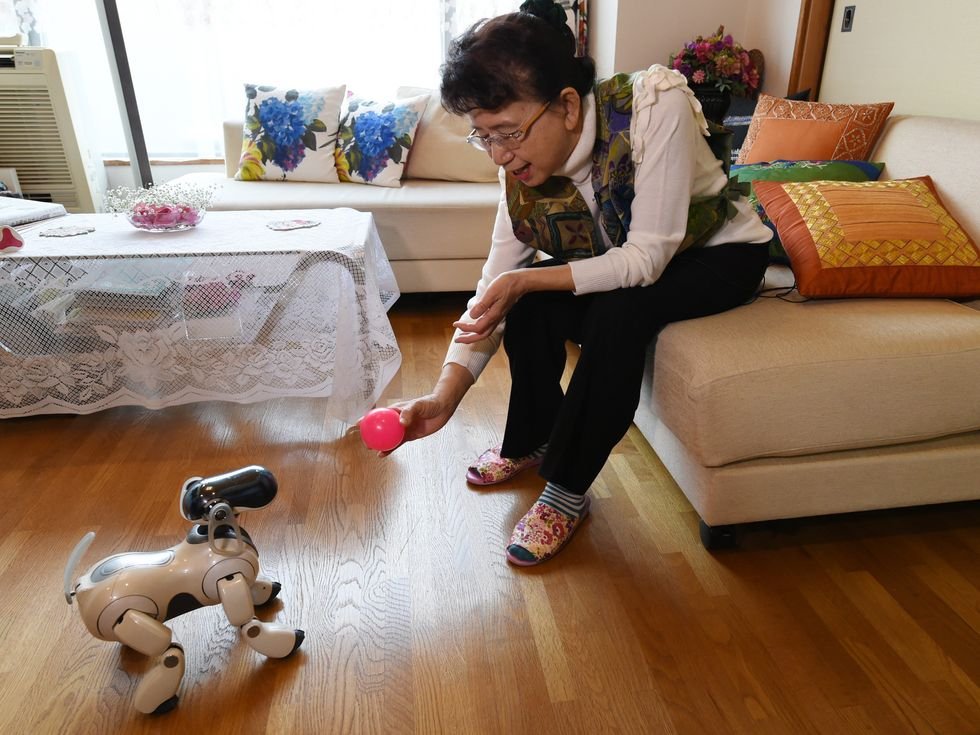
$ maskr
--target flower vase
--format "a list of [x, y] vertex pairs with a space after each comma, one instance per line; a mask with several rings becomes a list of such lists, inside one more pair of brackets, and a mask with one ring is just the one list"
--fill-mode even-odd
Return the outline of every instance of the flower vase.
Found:
[[714, 84], [691, 84], [691, 88], [695, 96], [701, 104], [703, 113], [706, 119], [721, 125], [731, 103], [731, 91], [718, 89]]

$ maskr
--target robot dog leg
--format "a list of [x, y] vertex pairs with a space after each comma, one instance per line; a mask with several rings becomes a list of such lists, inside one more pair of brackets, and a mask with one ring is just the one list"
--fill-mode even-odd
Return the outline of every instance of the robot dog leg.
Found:
[[171, 711], [178, 702], [177, 692], [185, 670], [185, 661], [182, 647], [172, 639], [172, 632], [167, 626], [141, 611], [129, 609], [113, 628], [113, 633], [119, 641], [145, 655], [159, 657], [152, 668], [144, 677], [137, 688], [134, 699], [136, 709], [145, 714]]
[[218, 591], [223, 609], [230, 623], [238, 627], [244, 640], [251, 648], [268, 657], [275, 658], [283, 658], [294, 652], [303, 642], [305, 634], [302, 630], [292, 629], [272, 623], [265, 623], [254, 617], [254, 609], [252, 595], [255, 585], [250, 588], [244, 576], [240, 574], [235, 574], [218, 581]]

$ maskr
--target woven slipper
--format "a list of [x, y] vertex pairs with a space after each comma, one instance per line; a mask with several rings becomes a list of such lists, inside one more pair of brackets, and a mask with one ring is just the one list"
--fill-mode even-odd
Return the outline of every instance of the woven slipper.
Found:
[[587, 495], [582, 512], [577, 520], [540, 501], [536, 502], [515, 527], [506, 550], [506, 558], [510, 563], [520, 566], [533, 566], [544, 562], [556, 556], [570, 539], [575, 531], [587, 517], [590, 509], [591, 500]]
[[497, 445], [481, 454], [473, 465], [468, 468], [466, 478], [469, 483], [482, 486], [495, 484], [507, 481], [525, 469], [539, 465], [543, 461], [543, 456], [531, 456], [515, 459], [504, 458], [500, 456], [501, 445]]

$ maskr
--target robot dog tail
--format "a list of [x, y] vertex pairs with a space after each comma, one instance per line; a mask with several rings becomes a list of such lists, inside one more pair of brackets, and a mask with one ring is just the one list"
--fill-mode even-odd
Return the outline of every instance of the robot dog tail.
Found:
[[69, 556], [64, 575], [64, 592], [67, 604], [71, 605], [73, 601], [72, 585], [72, 581], [74, 577], [74, 571], [79, 561], [86, 552], [96, 536], [95, 532], [90, 531], [81, 538]]

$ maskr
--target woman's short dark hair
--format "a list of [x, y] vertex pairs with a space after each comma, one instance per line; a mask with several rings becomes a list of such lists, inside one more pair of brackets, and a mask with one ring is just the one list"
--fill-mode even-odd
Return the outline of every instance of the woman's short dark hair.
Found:
[[[596, 76], [594, 61], [589, 56], [575, 57], [575, 40], [570, 28], [564, 23], [564, 11], [557, 3], [525, 2], [521, 11], [478, 22], [451, 43], [442, 72], [441, 94], [443, 105], [455, 114], [464, 114], [474, 109], [495, 110], [520, 99], [548, 101], [555, 100], [563, 88], [572, 87], [583, 97], [593, 89]], [[560, 13], [560, 19], [546, 12], [546, 19], [539, 17], [542, 7], [551, 5]]]

